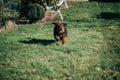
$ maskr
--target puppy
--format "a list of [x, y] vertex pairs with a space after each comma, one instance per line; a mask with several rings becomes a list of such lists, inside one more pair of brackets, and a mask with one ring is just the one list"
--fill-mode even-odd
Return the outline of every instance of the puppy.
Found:
[[58, 22], [53, 22], [54, 26], [55, 24], [54, 30], [54, 34], [53, 32], [55, 40], [58, 42], [58, 41], [62, 41], [62, 44], [65, 44], [66, 42], [67, 32], [66, 25], [67, 27], [66, 23], [64, 23], [60, 21]]

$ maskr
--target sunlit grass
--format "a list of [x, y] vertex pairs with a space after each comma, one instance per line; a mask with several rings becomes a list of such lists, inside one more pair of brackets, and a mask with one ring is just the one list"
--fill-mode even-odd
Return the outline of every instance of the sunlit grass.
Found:
[[[50, 23], [43, 25], [34, 24], [28, 25], [19, 25], [17, 30], [6, 31], [0, 32], [0, 80], [55, 80], [67, 80], [67, 78], [72, 78], [72, 80], [119, 80], [120, 78], [120, 67], [119, 69], [120, 63], [119, 57], [120, 49], [120, 37], [119, 32], [120, 30], [119, 25], [120, 27], [119, 18], [117, 20], [116, 17], [112, 19], [106, 19], [100, 15], [104, 12], [104, 11], [114, 13], [120, 13], [119, 9], [119, 3], [108, 3], [88, 2], [80, 2], [73, 6], [63, 11], [62, 11], [65, 21], [67, 24], [68, 34], [67, 38], [67, 42], [64, 46], [60, 43], [62, 42], [56, 43], [53, 36], [53, 29], [54, 25]], [[115, 7], [118, 6], [117, 8]]]

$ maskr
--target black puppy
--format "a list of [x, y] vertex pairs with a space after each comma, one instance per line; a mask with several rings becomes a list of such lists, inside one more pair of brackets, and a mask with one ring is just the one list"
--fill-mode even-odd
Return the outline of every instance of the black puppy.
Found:
[[66, 43], [67, 31], [66, 27], [66, 23], [64, 23], [60, 21], [58, 22], [53, 22], [54, 26], [55, 24], [54, 30], [54, 34], [53, 32], [55, 40], [58, 41], [62, 41], [62, 44], [65, 44]]

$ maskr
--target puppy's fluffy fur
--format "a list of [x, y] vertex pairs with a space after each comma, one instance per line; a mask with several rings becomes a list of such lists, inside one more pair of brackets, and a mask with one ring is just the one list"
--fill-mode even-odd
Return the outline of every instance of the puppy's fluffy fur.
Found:
[[66, 23], [65, 23], [61, 21], [57, 22], [53, 22], [54, 26], [55, 24], [54, 30], [54, 34], [53, 32], [55, 40], [58, 42], [58, 41], [62, 41], [62, 44], [65, 44], [66, 42], [67, 32], [66, 25], [67, 27]]

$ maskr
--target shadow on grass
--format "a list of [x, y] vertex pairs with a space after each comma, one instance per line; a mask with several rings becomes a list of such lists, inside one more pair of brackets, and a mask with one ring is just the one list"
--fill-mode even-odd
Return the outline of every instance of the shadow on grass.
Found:
[[26, 44], [37, 44], [48, 45], [56, 42], [54, 41], [56, 40], [52, 40], [40, 39], [30, 38], [32, 39], [26, 40], [22, 40], [19, 42]]
[[99, 18], [111, 20], [116, 19], [114, 20], [120, 19], [120, 13], [114, 13], [108, 12], [104, 12], [100, 14]]
[[92, 1], [103, 2], [120, 2], [120, 0], [90, 0], [88, 1]]

